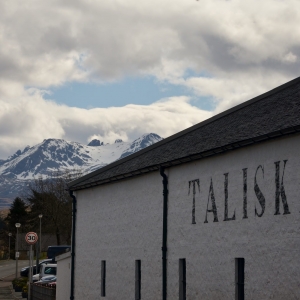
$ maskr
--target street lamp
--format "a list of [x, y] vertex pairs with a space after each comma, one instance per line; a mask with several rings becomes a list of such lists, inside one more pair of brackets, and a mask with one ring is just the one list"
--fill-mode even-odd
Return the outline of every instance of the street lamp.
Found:
[[39, 240], [40, 248], [39, 246], [40, 253], [39, 257], [41, 257], [42, 248], [41, 247], [41, 220], [43, 216], [42, 214], [39, 214], [40, 224], [40, 233]]
[[18, 248], [18, 228], [22, 226], [21, 225], [20, 223], [16, 223], [15, 226], [17, 228], [16, 243], [16, 271], [15, 278], [19, 277], [17, 276], [18, 274], [18, 259], [19, 255]]
[[8, 259], [10, 259], [10, 238], [12, 235], [12, 233], [10, 233], [8, 234], [9, 238], [9, 246]]

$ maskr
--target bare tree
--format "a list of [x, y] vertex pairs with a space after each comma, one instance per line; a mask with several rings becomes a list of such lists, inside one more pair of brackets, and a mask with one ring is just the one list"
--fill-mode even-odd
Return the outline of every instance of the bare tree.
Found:
[[63, 240], [69, 245], [71, 242], [72, 214], [72, 200], [67, 189], [67, 183], [72, 180], [76, 179], [82, 175], [81, 171], [75, 170], [66, 170], [62, 172], [58, 171], [54, 172], [48, 177], [45, 179], [41, 177], [34, 180], [32, 184], [29, 187], [29, 195], [26, 197], [30, 208], [29, 217], [28, 221], [32, 228], [36, 228], [39, 214], [43, 214], [43, 228], [45, 232], [56, 235], [57, 245], [60, 245]]

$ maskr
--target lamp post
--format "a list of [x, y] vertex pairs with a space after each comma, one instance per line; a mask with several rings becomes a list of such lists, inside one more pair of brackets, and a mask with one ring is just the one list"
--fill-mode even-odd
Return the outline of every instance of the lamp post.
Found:
[[39, 258], [41, 258], [41, 254], [42, 250], [41, 245], [41, 221], [43, 216], [44, 215], [40, 214], [38, 216], [40, 220], [40, 226], [39, 235], [38, 240], [39, 238], [39, 243], [36, 244], [36, 274], [38, 274], [39, 270]]
[[18, 274], [18, 259], [19, 255], [18, 248], [18, 228], [22, 226], [21, 225], [20, 223], [16, 223], [15, 226], [17, 228], [16, 243], [16, 256], [15, 254], [16, 258], [16, 271], [15, 278], [19, 277], [17, 276]]
[[9, 246], [8, 259], [10, 259], [10, 238], [12, 235], [12, 233], [10, 233], [8, 234], [9, 238]]
[[41, 220], [43, 216], [42, 214], [39, 214], [40, 224], [40, 230], [39, 243], [39, 247], [40, 245], [39, 250], [39, 257], [41, 257], [42, 248], [41, 247]]

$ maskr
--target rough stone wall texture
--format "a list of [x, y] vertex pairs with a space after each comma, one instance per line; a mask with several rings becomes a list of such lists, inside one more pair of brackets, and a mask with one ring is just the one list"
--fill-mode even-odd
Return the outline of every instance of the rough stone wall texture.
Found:
[[[300, 262], [297, 255], [300, 244], [300, 170], [300, 135], [280, 138], [171, 168], [165, 171], [169, 178], [168, 251], [168, 300], [178, 299], [179, 288], [178, 263], [180, 258], [186, 258], [187, 286], [187, 299], [223, 299], [234, 300], [235, 290], [235, 258], [245, 257], [245, 299], [300, 299]], [[134, 265], [136, 259], [140, 259], [142, 266], [142, 299], [156, 300], [161, 298], [161, 251], [162, 229], [162, 179], [157, 171], [139, 177], [77, 192], [78, 205], [76, 239], [76, 260], [75, 299], [100, 299], [101, 260], [106, 260], [106, 299], [134, 299], [135, 274]], [[195, 201], [195, 212], [193, 216], [193, 197]], [[195, 183], [195, 197], [193, 190]]]

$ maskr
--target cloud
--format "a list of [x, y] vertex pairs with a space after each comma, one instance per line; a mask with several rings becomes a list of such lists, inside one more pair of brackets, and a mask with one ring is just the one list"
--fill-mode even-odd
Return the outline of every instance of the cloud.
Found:
[[[141, 133], [153, 131], [165, 137], [223, 110], [277, 86], [299, 75], [300, 59], [300, 29], [299, 25], [300, 3], [296, 0], [246, 0], [242, 1], [234, 0], [166, 0], [162, 1], [128, 0], [95, 1], [85, 0], [54, 0], [46, 1], [30, 0], [25, 2], [19, 1], [0, 1], [0, 124], [1, 157], [24, 145], [36, 143], [47, 137], [63, 138], [84, 142], [90, 137], [97, 136], [110, 141], [118, 137], [125, 139], [134, 138]], [[215, 112], [206, 112], [192, 106], [186, 97], [176, 97], [156, 102], [148, 106], [128, 105], [122, 108], [94, 109], [87, 110], [65, 107], [43, 99], [43, 94], [52, 87], [75, 81], [104, 83], [118, 80], [129, 75], [138, 76], [152, 75], [160, 82], [166, 82], [185, 87], [197, 97], [205, 96], [215, 102]]]
[[105, 142], [112, 143], [118, 138], [125, 140], [132, 140], [147, 132], [154, 132], [165, 137], [191, 126], [211, 116], [211, 112], [201, 110], [191, 105], [187, 97], [173, 97], [161, 100], [150, 105], [127, 105], [123, 107], [100, 108], [84, 109], [62, 105], [49, 101], [45, 101], [40, 93], [32, 91], [24, 91], [21, 100], [9, 104], [4, 101], [0, 101], [0, 106], [3, 108], [0, 113], [0, 140], [1, 146], [0, 157], [4, 159], [10, 155], [15, 151], [23, 148], [27, 145], [34, 145], [46, 138], [61, 138], [72, 141], [77, 141], [86, 144], [92, 139], [96, 137]]
[[215, 104], [215, 108], [214, 113], [218, 113], [230, 108], [242, 102], [250, 99], [276, 87], [289, 79], [293, 79], [293, 77], [289, 77], [285, 74], [270, 72], [262, 72], [258, 69], [254, 69], [245, 74], [246, 73], [241, 72], [233, 74], [228, 74], [225, 78], [211, 77], [190, 77], [186, 79], [173, 80], [173, 84], [183, 85], [193, 90], [196, 95], [201, 96], [207, 96], [211, 97]]
[[32, 0], [25, 3], [11, 1], [1, 2], [1, 21], [0, 42], [6, 47], [1, 47], [0, 76], [28, 85], [47, 87], [74, 80], [82, 81], [89, 80], [107, 81], [114, 80], [129, 74], [153, 74], [159, 78], [166, 79], [174, 75], [171, 70], [176, 69], [176, 76], [181, 76], [188, 67], [198, 71], [208, 71], [216, 77], [224, 79], [224, 73], [238, 73], [242, 68], [246, 73], [255, 66], [267, 70], [281, 68], [281, 72], [290, 72], [290, 76], [297, 76], [296, 69], [291, 67], [286, 61], [293, 62], [299, 67], [299, 63], [294, 59], [300, 55], [299, 43], [300, 31], [298, 24], [300, 9], [300, 3], [295, 0], [280, 1], [276, 0], [267, 0], [263, 3], [257, 0], [233, 1], [215, 0], [189, 1], [181, 0], [150, 1], [120, 0], [107, 1], [67, 0], [44, 1]]

